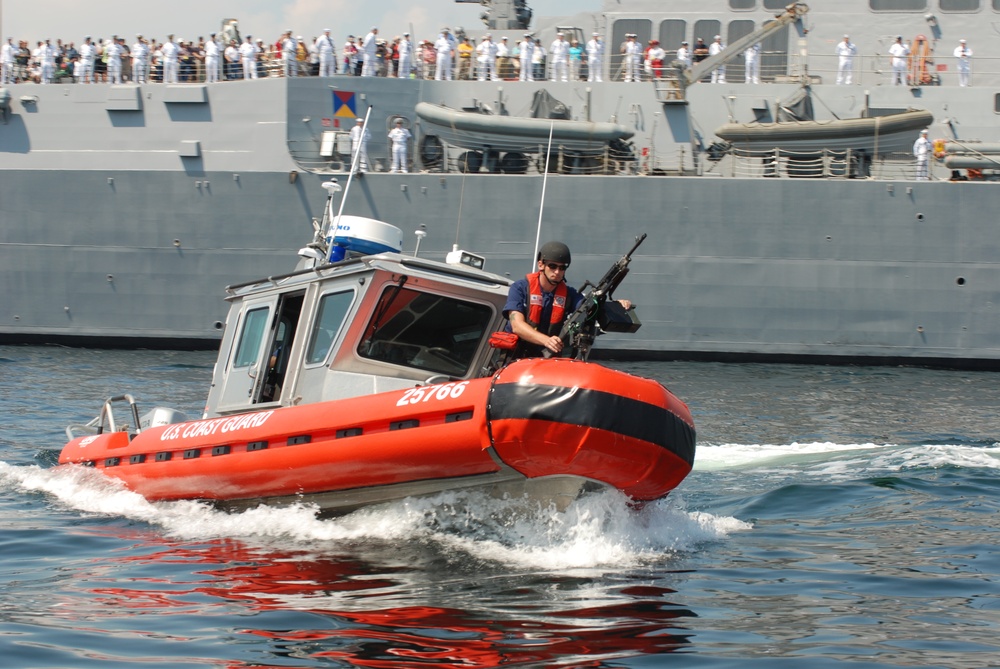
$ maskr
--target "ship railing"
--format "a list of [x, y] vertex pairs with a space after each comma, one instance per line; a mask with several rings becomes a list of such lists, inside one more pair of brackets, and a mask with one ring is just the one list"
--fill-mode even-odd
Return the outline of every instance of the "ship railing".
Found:
[[[127, 393], [117, 396], [113, 396], [106, 399], [98, 416], [85, 424], [73, 424], [66, 427], [66, 434], [70, 441], [79, 436], [101, 434], [105, 432], [130, 431], [136, 434], [140, 432], [140, 420], [137, 406], [133, 396]], [[133, 422], [129, 423], [116, 423], [113, 411], [113, 404], [126, 402]]]
[[[794, 83], [807, 80], [812, 84], [836, 84], [839, 76], [839, 57], [834, 54], [820, 54], [812, 53], [805, 59], [790, 57], [786, 63], [779, 59], [762, 59], [760, 78], [761, 83]], [[957, 60], [949, 49], [947, 54], [920, 61], [909, 60], [905, 75], [905, 87], [942, 86], [960, 86]], [[886, 53], [864, 53], [854, 57], [848, 70], [841, 79], [841, 84], [856, 86], [889, 86], [893, 83], [891, 57]], [[973, 56], [970, 67], [970, 86], [1000, 86], [1000, 58]], [[726, 83], [746, 83], [745, 63], [739, 60], [725, 66]]]
[[[776, 149], [768, 150], [752, 150], [730, 149], [727, 154], [716, 161], [706, 161], [703, 170], [705, 175], [738, 178], [782, 178], [805, 179], [861, 179], [883, 181], [908, 181], [917, 179], [917, 164], [912, 154], [907, 152], [881, 154], [873, 159], [867, 153], [848, 150], [789, 151]], [[946, 177], [941, 166], [932, 160], [929, 164], [929, 180], [939, 180]]]

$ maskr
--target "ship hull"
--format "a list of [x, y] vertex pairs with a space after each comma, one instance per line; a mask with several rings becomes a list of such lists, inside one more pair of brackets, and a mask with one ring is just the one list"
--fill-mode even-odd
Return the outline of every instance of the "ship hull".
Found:
[[[455, 245], [487, 256], [486, 270], [520, 276], [531, 267], [535, 239], [562, 239], [572, 247], [574, 262], [567, 279], [577, 285], [598, 278], [639, 233], [648, 234], [622, 295], [636, 303], [643, 328], [634, 335], [600, 336], [594, 355], [620, 357], [923, 364], [1000, 369], [1000, 249], [992, 228], [995, 182], [947, 183], [948, 167], [931, 162], [931, 181], [919, 181], [910, 151], [870, 165], [844, 166], [842, 156], [765, 160], [711, 156], [709, 128], [770, 118], [772, 108], [801, 91], [794, 74], [808, 65], [810, 87], [825, 119], [925, 109], [933, 118], [932, 138], [997, 141], [992, 72], [978, 68], [974, 86], [960, 87], [947, 69], [939, 86], [889, 86], [880, 39], [887, 24], [909, 36], [927, 30], [922, 12], [871, 11], [868, 1], [810, 2], [808, 63], [767, 55], [780, 68], [760, 85], [741, 83], [742, 62], [729, 64], [729, 83], [689, 85], [684, 104], [659, 99], [655, 84], [614, 81], [620, 61], [611, 48], [603, 82], [453, 82], [351, 77], [279, 79], [183, 86], [12, 86], [0, 136], [0, 284], [7, 288], [0, 309], [0, 341], [113, 346], [214, 347], [220, 339], [226, 307], [216, 296], [223, 286], [293, 269], [290, 255], [307, 242], [325, 201], [319, 184], [333, 176], [347, 182], [343, 137], [327, 146], [323, 133], [346, 130], [372, 106], [369, 174], [345, 189], [345, 211], [398, 225], [404, 232], [404, 253], [419, 249], [422, 256], [441, 258]], [[455, 163], [471, 149], [445, 147], [445, 165], [423, 161], [421, 140], [431, 133], [414, 112], [422, 101], [460, 110], [474, 103], [523, 117], [540, 88], [566, 104], [572, 120], [619, 124], [634, 132], [635, 160], [561, 160], [556, 145], [548, 180], [534, 155], [525, 174], [485, 173], [495, 162], [484, 158], [481, 173], [460, 174]], [[671, 2], [668, 17], [659, 2], [606, 3], [605, 33], [617, 40], [635, 11], [659, 21], [680, 18], [691, 28], [702, 18], [762, 22], [774, 17], [762, 9], [729, 13], [692, 0]], [[395, 118], [405, 118], [416, 139], [410, 149], [411, 174], [390, 174], [387, 133]], [[846, 25], [854, 26], [860, 50], [853, 86], [836, 86], [834, 48]], [[984, 11], [946, 14], [950, 33], [986, 42]], [[800, 39], [793, 29], [783, 43], [788, 57]], [[576, 25], [591, 25], [595, 15], [580, 15]]]

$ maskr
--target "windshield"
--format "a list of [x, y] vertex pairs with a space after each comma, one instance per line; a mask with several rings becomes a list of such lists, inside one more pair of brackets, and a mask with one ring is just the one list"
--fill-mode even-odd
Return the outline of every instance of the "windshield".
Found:
[[369, 323], [365, 331], [371, 333], [359, 346], [358, 352], [361, 357], [459, 377], [467, 375], [493, 316], [493, 307], [454, 298], [391, 286], [384, 289], [374, 313], [379, 315], [379, 323]]

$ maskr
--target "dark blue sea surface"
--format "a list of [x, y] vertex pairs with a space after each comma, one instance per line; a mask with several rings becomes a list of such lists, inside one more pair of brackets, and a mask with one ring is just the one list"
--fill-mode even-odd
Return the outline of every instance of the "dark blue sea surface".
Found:
[[319, 520], [309, 508], [222, 513], [195, 502], [151, 504], [90, 470], [54, 468], [67, 425], [93, 419], [105, 397], [130, 391], [143, 409], [164, 404], [200, 416], [214, 363], [211, 353], [0, 347], [0, 663], [5, 669], [55, 667], [635, 667], [983, 667], [1000, 665], [1000, 446], [1000, 377], [994, 374], [919, 369], [633, 362], [615, 367], [661, 380], [690, 405], [700, 433], [695, 470], [668, 499], [636, 509], [617, 493], [584, 496], [563, 512], [547, 509], [513, 512], [508, 501], [457, 493], [362, 510], [339, 519]]

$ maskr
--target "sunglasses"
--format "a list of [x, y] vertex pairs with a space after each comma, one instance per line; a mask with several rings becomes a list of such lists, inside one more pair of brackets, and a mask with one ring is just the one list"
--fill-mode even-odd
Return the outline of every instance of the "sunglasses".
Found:
[[548, 269], [553, 271], [557, 271], [561, 270], [564, 271], [568, 268], [569, 264], [554, 263], [550, 262], [545, 264]]

